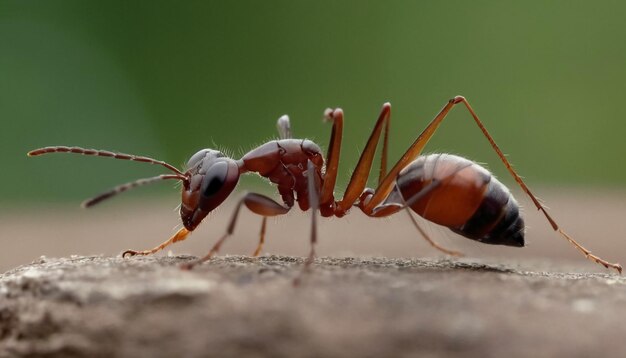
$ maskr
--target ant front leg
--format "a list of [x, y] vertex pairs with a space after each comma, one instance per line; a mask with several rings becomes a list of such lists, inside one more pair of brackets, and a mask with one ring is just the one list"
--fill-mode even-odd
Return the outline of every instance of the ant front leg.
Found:
[[182, 265], [182, 269], [190, 269], [199, 264], [208, 260], [216, 254], [226, 239], [233, 234], [242, 205], [244, 205], [253, 212], [264, 217], [264, 223], [262, 229], [262, 234], [261, 241], [257, 250], [259, 250], [264, 240], [265, 217], [272, 216], [283, 215], [290, 211], [291, 207], [286, 207], [278, 203], [272, 199], [263, 195], [255, 193], [246, 193], [237, 204], [232, 216], [226, 232], [214, 245], [208, 253], [202, 258], [192, 262]]
[[153, 249], [140, 251], [130, 250], [126, 250], [122, 255], [122, 257], [131, 256], [137, 256], [135, 255], [143, 256], [153, 254], [157, 252], [174, 243], [185, 240], [191, 232], [184, 227], [175, 234], [169, 239], [164, 242]]

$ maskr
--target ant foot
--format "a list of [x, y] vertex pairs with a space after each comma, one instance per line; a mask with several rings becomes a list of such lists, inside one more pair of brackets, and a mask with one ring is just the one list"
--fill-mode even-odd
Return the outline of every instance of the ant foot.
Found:
[[127, 250], [121, 254], [123, 258], [130, 257], [132, 257], [138, 255], [144, 256], [149, 254], [149, 252], [143, 251]]

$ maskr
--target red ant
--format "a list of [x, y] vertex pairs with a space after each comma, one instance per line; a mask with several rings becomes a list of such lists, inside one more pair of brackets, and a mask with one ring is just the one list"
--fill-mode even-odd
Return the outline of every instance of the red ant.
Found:
[[[515, 171], [464, 97], [458, 95], [447, 103], [393, 167], [387, 172], [387, 152], [391, 105], [385, 103], [341, 200], [336, 200], [334, 196], [343, 128], [343, 111], [339, 108], [325, 110], [325, 118], [333, 123], [325, 167], [321, 147], [308, 139], [292, 139], [289, 119], [286, 115], [277, 120], [280, 139], [268, 142], [250, 151], [237, 161], [216, 150], [202, 149], [189, 159], [185, 173], [164, 162], [145, 157], [98, 150], [61, 146], [41, 148], [28, 152], [29, 156], [60, 152], [109, 157], [162, 165], [174, 173], [139, 180], [118, 186], [83, 203], [83, 207], [89, 207], [126, 190], [156, 181], [173, 179], [183, 181], [181, 213], [183, 227], [167, 241], [150, 250], [141, 251], [127, 250], [122, 255], [148, 255], [163, 249], [173, 243], [184, 240], [210, 212], [220, 205], [232, 193], [242, 173], [254, 172], [276, 184], [283, 203], [257, 193], [247, 193], [238, 201], [226, 232], [214, 245], [206, 256], [184, 267], [188, 268], [210, 259], [233, 232], [242, 205], [262, 217], [260, 240], [253, 255], [258, 256], [264, 242], [267, 217], [287, 214], [296, 202], [302, 211], [311, 210], [310, 252], [305, 262], [305, 270], [314, 261], [317, 236], [317, 211], [324, 217], [343, 217], [354, 205], [369, 217], [385, 217], [406, 209], [415, 227], [432, 246], [449, 255], [460, 256], [458, 252], [442, 248], [427, 236], [410, 212], [409, 208], [427, 220], [450, 228], [453, 232], [482, 243], [520, 247], [524, 246], [524, 222], [519, 213], [519, 206], [507, 188], [485, 169], [473, 161], [457, 156], [445, 154], [419, 155], [451, 109], [459, 103], [464, 104], [491, 145], [512, 176], [555, 230], [591, 260], [621, 273], [622, 265], [603, 260], [579, 244], [561, 229]], [[383, 149], [377, 189], [365, 188], [383, 129]]]

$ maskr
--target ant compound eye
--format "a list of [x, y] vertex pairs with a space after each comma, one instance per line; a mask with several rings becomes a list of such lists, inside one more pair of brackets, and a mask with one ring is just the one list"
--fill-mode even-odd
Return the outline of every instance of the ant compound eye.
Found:
[[219, 161], [211, 166], [208, 170], [203, 179], [201, 190], [203, 196], [210, 197], [218, 193], [223, 186], [226, 180], [228, 172], [228, 163], [225, 161]]
[[183, 201], [186, 201], [188, 206], [192, 208], [194, 212], [193, 216], [196, 223], [198, 223], [210, 212], [219, 206], [232, 192], [238, 183], [239, 175], [239, 169], [237, 164], [234, 160], [226, 158], [220, 158], [216, 159], [205, 159], [202, 165], [204, 167], [194, 176], [200, 180], [199, 186], [188, 191], [183, 191]]

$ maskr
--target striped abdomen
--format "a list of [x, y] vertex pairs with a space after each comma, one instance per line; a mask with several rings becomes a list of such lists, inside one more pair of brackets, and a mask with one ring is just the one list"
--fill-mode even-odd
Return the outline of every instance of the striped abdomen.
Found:
[[465, 237], [485, 243], [513, 246], [524, 246], [524, 223], [519, 213], [519, 206], [506, 187], [502, 184], [487, 170], [474, 162], [458, 156], [445, 154], [433, 154], [420, 157], [403, 169], [398, 176], [397, 185], [405, 201], [409, 200], [434, 181], [437, 185], [433, 186], [411, 205], [412, 210], [429, 221], [445, 226]]

